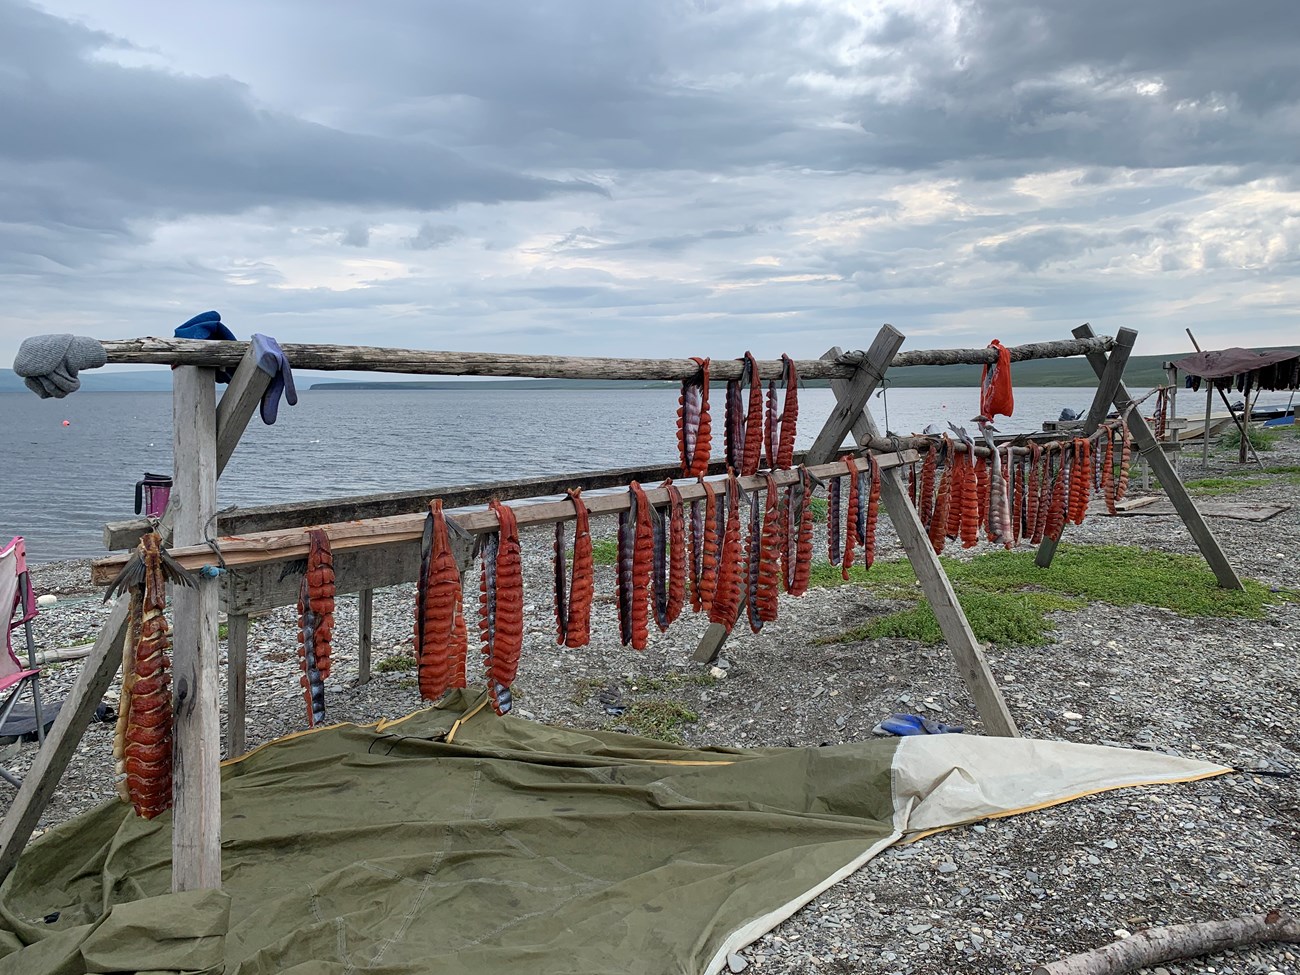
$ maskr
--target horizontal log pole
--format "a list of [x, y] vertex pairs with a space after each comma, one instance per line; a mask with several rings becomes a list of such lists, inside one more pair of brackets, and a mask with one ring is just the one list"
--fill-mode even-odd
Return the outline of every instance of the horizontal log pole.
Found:
[[[648, 380], [679, 381], [696, 377], [700, 367], [691, 359], [646, 359], [558, 356], [400, 349], [380, 347], [307, 344], [286, 344], [282, 347], [293, 368], [329, 371], [368, 371], [404, 374], [600, 380]], [[203, 364], [221, 368], [237, 363], [247, 348], [247, 342], [152, 338], [101, 341], [110, 363], [155, 364]], [[795, 363], [801, 378], [822, 378], [852, 375], [855, 366], [809, 360]], [[726, 380], [740, 377], [742, 364], [737, 358], [714, 359], [710, 365], [710, 380]], [[780, 379], [783, 365], [780, 359], [759, 361], [760, 376], [765, 379]]]
[[[457, 485], [402, 492], [355, 496], [230, 510], [218, 515], [216, 535], [221, 536], [245, 535], [318, 524], [329, 524], [413, 513], [425, 514], [431, 499], [442, 499], [445, 510], [487, 504], [490, 500], [513, 501], [563, 494], [570, 488], [580, 488], [585, 491], [618, 487], [636, 480], [642, 483], [655, 483], [680, 475], [680, 463], [648, 467], [618, 468], [544, 476], [526, 479]], [[119, 551], [135, 548], [141, 536], [152, 529], [149, 520], [137, 519], [106, 523], [103, 532], [106, 551]], [[709, 476], [726, 474], [725, 461], [717, 461], [709, 466]], [[794, 454], [796, 464], [802, 462], [804, 451]]]
[[[1098, 352], [1108, 352], [1113, 346], [1113, 338], [1105, 336], [1099, 336], [1088, 339], [1071, 339], [1007, 347], [1012, 362], [1041, 359], [1064, 358]], [[891, 368], [969, 364], [974, 365], [993, 364], [997, 359], [997, 352], [990, 348], [975, 349], [951, 349], [915, 350], [898, 353], [891, 364]], [[839, 362], [857, 361], [861, 353], [852, 352], [840, 357]]]
[[[699, 367], [690, 359], [641, 359], [555, 356], [395, 349], [380, 347], [309, 344], [286, 344], [282, 348], [295, 369], [366, 371], [408, 374], [609, 380], [648, 380], [679, 381], [695, 377]], [[199, 365], [227, 369], [237, 366], [250, 343], [150, 337], [101, 341], [110, 363], [127, 364]], [[991, 363], [997, 356], [991, 349], [959, 349], [955, 350], [920, 350], [896, 354], [891, 367]], [[1066, 357], [1109, 350], [1111, 339], [1101, 338], [1041, 343], [1010, 347], [1012, 361]], [[863, 354], [850, 352], [838, 360], [797, 360], [797, 371], [803, 379], [851, 378]], [[740, 377], [741, 362], [735, 358], [712, 359], [710, 379], [723, 381]], [[759, 376], [767, 380], [782, 376], [782, 360], [760, 360]]]
[[[367, 520], [315, 526], [326, 530], [334, 551], [389, 545], [422, 537], [425, 515], [407, 514]], [[309, 545], [306, 527], [291, 530], [217, 539], [225, 564], [232, 567], [291, 560], [307, 555]], [[543, 501], [513, 508], [520, 529], [573, 520], [573, 505], [567, 500]], [[448, 516], [470, 534], [487, 534], [498, 530], [498, 519], [492, 511], [484, 510]], [[614, 514], [628, 509], [629, 499], [627, 491], [583, 498], [591, 516]], [[183, 567], [193, 570], [214, 563], [217, 557], [208, 545], [172, 548], [168, 551]], [[123, 553], [92, 563], [92, 584], [103, 585], [113, 580], [129, 557]], [[918, 461], [914, 451], [876, 455], [883, 470]], [[846, 474], [846, 464], [838, 461], [808, 468], [817, 477], [831, 477]], [[697, 480], [676, 484], [684, 501], [704, 498], [705, 490]], [[767, 486], [766, 475], [739, 478], [742, 491], [761, 490]], [[661, 507], [668, 503], [668, 492], [661, 488], [647, 488], [645, 493], [652, 506]], [[779, 487], [794, 483], [799, 476], [797, 468], [775, 472], [773, 477]], [[719, 490], [726, 482], [722, 480], [711, 482]]]

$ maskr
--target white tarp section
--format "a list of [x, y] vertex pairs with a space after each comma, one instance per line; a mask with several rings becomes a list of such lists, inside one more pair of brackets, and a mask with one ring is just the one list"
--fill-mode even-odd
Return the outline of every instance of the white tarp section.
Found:
[[896, 830], [905, 835], [1030, 810], [1105, 791], [1131, 786], [1191, 781], [1229, 772], [1225, 766], [1153, 752], [1047, 740], [944, 735], [903, 737], [892, 763]]

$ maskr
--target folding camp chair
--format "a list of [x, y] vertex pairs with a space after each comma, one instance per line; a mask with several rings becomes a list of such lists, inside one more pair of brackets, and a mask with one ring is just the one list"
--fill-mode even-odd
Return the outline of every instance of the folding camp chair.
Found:
[[[11, 719], [23, 689], [31, 688], [35, 737], [42, 745], [45, 737], [45, 717], [39, 690], [39, 671], [35, 663], [35, 646], [31, 622], [38, 612], [26, 563], [23, 537], [16, 537], [0, 551], [0, 609], [5, 610], [4, 651], [0, 656], [0, 694], [5, 695], [0, 705], [0, 734], [9, 734], [13, 723]], [[23, 665], [13, 650], [12, 633], [20, 625], [24, 627], [27, 650], [27, 666]], [[0, 777], [16, 786], [21, 786], [21, 779], [0, 765]]]

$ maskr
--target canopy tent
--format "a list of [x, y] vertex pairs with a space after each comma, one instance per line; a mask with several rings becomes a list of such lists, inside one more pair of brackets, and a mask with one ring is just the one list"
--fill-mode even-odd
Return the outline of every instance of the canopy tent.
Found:
[[1168, 364], [1187, 374], [1191, 388], [1199, 389], [1201, 380], [1213, 380], [1216, 386], [1274, 390], [1288, 390], [1300, 387], [1300, 349], [1251, 350], [1236, 347], [1223, 350], [1199, 352]]
[[822, 748], [692, 749], [618, 734], [560, 729], [493, 713], [462, 690], [435, 708], [372, 726], [339, 725], [285, 738], [225, 764], [222, 779], [223, 889], [170, 894], [171, 813], [146, 823], [114, 801], [56, 827], [30, 846], [0, 890], [0, 974], [63, 975], [114, 971], [205, 972], [247, 975], [326, 973], [606, 973], [717, 972], [726, 958], [892, 844], [959, 823], [1022, 811], [1122, 786], [1197, 779], [1227, 772], [1222, 766], [1152, 753], [1049, 741], [952, 735], [884, 740]]

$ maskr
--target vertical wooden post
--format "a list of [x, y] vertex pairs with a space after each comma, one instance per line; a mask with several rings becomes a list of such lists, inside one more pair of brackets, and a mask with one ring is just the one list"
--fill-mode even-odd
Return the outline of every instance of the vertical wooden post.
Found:
[[1208, 459], [1211, 417], [1213, 389], [1213, 380], [1205, 379], [1207, 387], [1207, 394], [1203, 438], [1202, 461], [1202, 467], [1208, 467]]
[[[1121, 347], [1117, 345], [1107, 357], [1104, 353], [1096, 353], [1105, 364], [1103, 371], [1098, 373], [1099, 385], [1080, 434], [1084, 438], [1091, 436], [1106, 417], [1117, 392], [1122, 384], [1123, 373], [1131, 353], [1131, 347]], [[1054, 540], [1044, 537], [1036, 554], [1035, 563], [1040, 568], [1050, 567], [1060, 539]], [[1091, 327], [1086, 324], [1073, 329], [1074, 338], [1092, 337]], [[1063, 524], [1062, 533], [1066, 530]], [[1143, 473], [1145, 479], [1145, 467]]]
[[[1212, 532], [1194, 503], [1165, 452], [1158, 443], [1145, 419], [1138, 410], [1134, 409], [1129, 414], [1129, 428], [1140, 453], [1145, 456], [1165, 490], [1166, 494], [1189, 531], [1216, 577], [1220, 588], [1240, 590], [1244, 588]], [[1123, 414], [1134, 404], [1125, 385], [1121, 381], [1113, 401], [1114, 407]], [[1132, 329], [1120, 328], [1115, 337], [1116, 349], [1132, 348], [1137, 335]], [[1106, 357], [1099, 352], [1086, 357], [1100, 380], [1106, 371]], [[1092, 338], [1094, 333], [1088, 325], [1074, 331], [1078, 338]]]
[[1180, 469], [1181, 451], [1180, 434], [1181, 428], [1176, 422], [1177, 418], [1176, 397], [1178, 382], [1178, 369], [1169, 363], [1165, 363], [1165, 367], [1167, 383], [1169, 387], [1169, 420], [1167, 430], [1167, 441], [1173, 444], [1174, 455], [1173, 460], [1174, 468], [1177, 473]]
[[[837, 402], [805, 457], [804, 464], [813, 466], [829, 462], [853, 431], [855, 423], [905, 339], [892, 325], [884, 324], [876, 335], [864, 361], [860, 363], [852, 379], [844, 381], [844, 395], [837, 394]], [[728, 636], [728, 629], [720, 623], [709, 623], [693, 657], [696, 662], [706, 663], [716, 659]]]
[[[175, 724], [173, 751], [173, 892], [221, 886], [220, 758], [219, 687], [217, 641], [218, 585], [215, 579], [199, 578], [195, 588], [173, 587], [174, 649], [172, 675]], [[171, 504], [176, 510], [173, 525], [174, 544], [181, 546], [202, 543], [215, 528], [217, 471], [215, 370], [182, 365], [173, 371], [174, 474]]]
[[372, 641], [373, 601], [373, 589], [366, 589], [358, 592], [358, 684], [368, 683], [371, 678]]
[[[894, 468], [881, 474], [881, 496], [889, 516], [952, 654], [958, 670], [990, 735], [1006, 737], [1020, 737], [1017, 727], [959, 602], [931, 544], [902, 480], [902, 468]], [[863, 406], [854, 422], [852, 431], [855, 441], [864, 442], [881, 435], [869, 411]], [[842, 396], [855, 380], [832, 379], [831, 386], [837, 397]], [[834, 359], [840, 354], [839, 348], [832, 348], [821, 358]]]
[[227, 758], [234, 758], [246, 752], [246, 708], [247, 652], [250, 626], [249, 617], [245, 614], [233, 614], [228, 617], [227, 658]]

